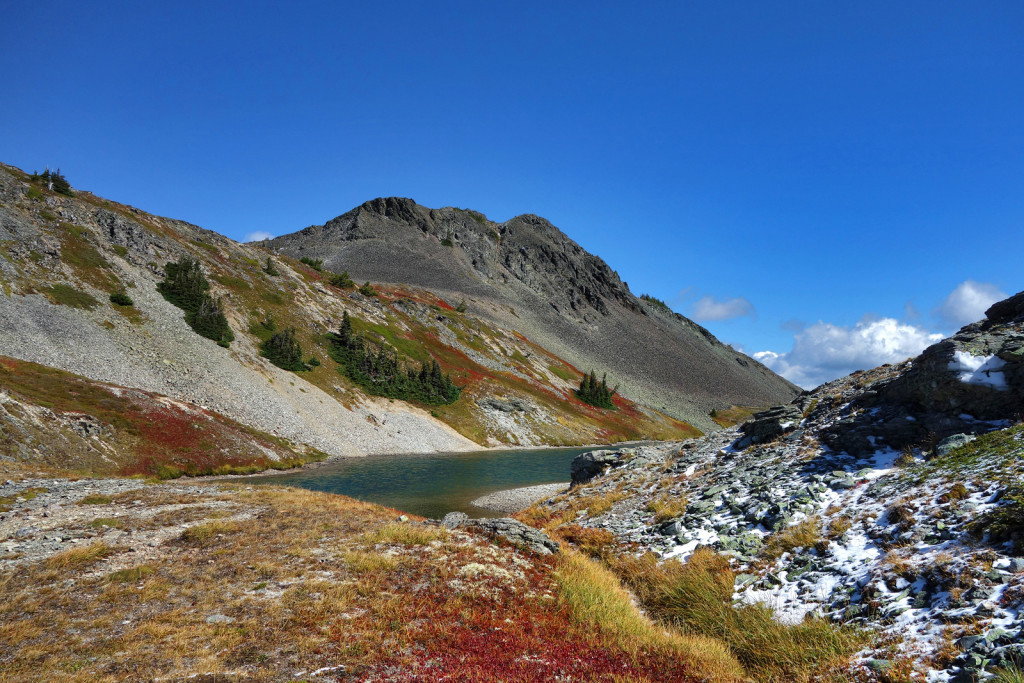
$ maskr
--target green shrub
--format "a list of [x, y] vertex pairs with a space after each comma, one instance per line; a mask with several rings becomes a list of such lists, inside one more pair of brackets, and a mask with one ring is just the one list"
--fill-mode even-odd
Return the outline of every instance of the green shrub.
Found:
[[300, 262], [308, 266], [314, 270], [319, 272], [323, 270], [323, 259], [313, 259], [309, 257], [300, 257]]
[[440, 241], [443, 246], [451, 247], [455, 246], [451, 238], [447, 237], [444, 238], [440, 240]]
[[302, 362], [303, 351], [300, 344], [296, 338], [294, 328], [288, 328], [273, 335], [260, 345], [261, 355], [277, 366], [285, 370], [296, 372], [311, 369]]
[[373, 288], [369, 281], [367, 281], [358, 289], [359, 293], [365, 296], [370, 297], [374, 297], [378, 295], [377, 291]]
[[343, 289], [350, 289], [355, 287], [356, 283], [351, 278], [347, 270], [339, 274], [332, 274], [329, 280], [330, 285]]
[[279, 272], [276, 267], [272, 259], [268, 256], [266, 260], [266, 263], [262, 269], [262, 271], [268, 275], [273, 276], [278, 276]]
[[118, 292], [111, 293], [109, 299], [113, 304], [120, 306], [133, 306], [134, 302], [124, 291], [116, 291]]

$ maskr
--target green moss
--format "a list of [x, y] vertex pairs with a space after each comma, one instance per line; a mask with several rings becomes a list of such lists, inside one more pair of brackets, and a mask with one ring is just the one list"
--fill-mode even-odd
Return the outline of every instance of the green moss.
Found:
[[212, 278], [213, 279], [225, 287], [236, 290], [246, 290], [250, 289], [249, 283], [244, 279], [236, 277], [224, 275], [213, 275]]
[[125, 247], [121, 245], [113, 245], [112, 248], [115, 253], [120, 257], [123, 258], [127, 256], [129, 250]]
[[554, 375], [559, 378], [566, 381], [577, 381], [580, 375], [566, 367], [560, 365], [552, 364], [548, 366], [548, 370]]
[[41, 290], [53, 303], [66, 306], [91, 310], [95, 308], [99, 303], [93, 296], [88, 293], [65, 284], [58, 284]]
[[987, 536], [991, 543], [1012, 542], [1015, 553], [1024, 552], [1024, 486], [1014, 485], [1000, 491], [998, 506], [980, 515], [969, 523], [967, 527], [971, 534], [980, 539]]
[[1024, 467], [1024, 424], [988, 433], [950, 452], [907, 470], [904, 476], [919, 483], [935, 477], [941, 477], [949, 481], [959, 481], [968, 476], [985, 476], [1008, 485], [1014, 483], [1019, 478]]

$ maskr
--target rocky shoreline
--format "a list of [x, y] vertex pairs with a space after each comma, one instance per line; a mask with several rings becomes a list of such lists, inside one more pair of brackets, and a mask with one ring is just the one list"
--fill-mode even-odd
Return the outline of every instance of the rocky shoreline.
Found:
[[525, 509], [537, 502], [557, 495], [564, 492], [569, 486], [568, 482], [546, 484], [496, 491], [471, 501], [472, 505], [482, 508], [511, 514]]

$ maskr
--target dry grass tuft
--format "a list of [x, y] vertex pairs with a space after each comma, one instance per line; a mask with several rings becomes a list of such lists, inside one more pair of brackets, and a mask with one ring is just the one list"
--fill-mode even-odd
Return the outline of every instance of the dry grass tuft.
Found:
[[666, 493], [650, 501], [646, 507], [646, 511], [654, 513], [654, 522], [659, 523], [680, 517], [685, 513], [688, 503], [686, 496], [681, 493], [677, 494]]
[[363, 535], [362, 540], [369, 545], [386, 544], [396, 544], [406, 546], [419, 546], [428, 545], [435, 541], [447, 541], [450, 535], [447, 529], [441, 527], [427, 526], [409, 523], [393, 522], [383, 526], [372, 532]]
[[85, 547], [73, 548], [51, 556], [45, 562], [45, 566], [50, 569], [71, 570], [81, 569], [97, 562], [113, 554], [115, 550], [103, 542], [97, 542]]
[[590, 528], [577, 525], [567, 525], [557, 529], [556, 536], [573, 545], [586, 554], [593, 557], [603, 557], [614, 547], [616, 539], [613, 533], [605, 529]]
[[638, 612], [629, 593], [625, 590], [612, 572], [593, 561], [588, 560], [577, 553], [570, 552], [564, 554], [556, 574], [562, 599], [569, 607], [574, 618], [597, 630], [603, 635], [622, 647], [637, 649], [652, 648], [667, 648], [697, 671], [714, 681], [740, 681], [744, 678], [742, 668], [721, 641], [696, 635], [684, 635], [668, 632], [651, 622]]
[[769, 561], [775, 561], [785, 553], [798, 548], [808, 548], [815, 547], [821, 540], [821, 520], [817, 515], [805, 519], [770, 536], [767, 541], [762, 552], [762, 557]]
[[865, 640], [858, 632], [839, 627], [820, 619], [808, 619], [798, 625], [784, 625], [775, 620], [771, 609], [763, 605], [732, 605], [734, 577], [727, 560], [708, 549], [698, 549], [685, 565], [675, 561], [659, 564], [653, 556], [619, 558], [614, 569], [635, 592], [642, 603], [652, 614], [680, 628], [686, 633], [707, 637], [723, 642], [756, 680], [774, 683], [804, 682], [835, 674]]

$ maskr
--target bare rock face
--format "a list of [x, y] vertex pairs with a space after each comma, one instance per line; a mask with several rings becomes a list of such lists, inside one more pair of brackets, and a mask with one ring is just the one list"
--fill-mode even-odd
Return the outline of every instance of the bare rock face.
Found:
[[790, 401], [800, 390], [754, 360], [722, 344], [705, 329], [678, 314], [634, 295], [620, 277], [599, 257], [589, 253], [545, 219], [528, 213], [498, 224], [477, 212], [454, 208], [428, 209], [407, 198], [375, 198], [329, 222], [271, 240], [269, 246], [291, 256], [321, 259], [334, 272], [348, 271], [356, 280], [411, 285], [430, 289], [453, 303], [465, 300], [470, 311], [501, 327], [514, 329], [585, 371], [608, 372], [609, 382], [630, 398], [683, 419], [706, 431], [717, 428], [707, 415], [711, 409], [725, 405], [766, 406]]
[[984, 320], [965, 326], [953, 336], [929, 347], [902, 372], [857, 399], [855, 407], [864, 409], [859, 415], [848, 417], [824, 434], [825, 441], [834, 448], [856, 454], [873, 450], [872, 437], [895, 448], [922, 442], [927, 438], [943, 439], [955, 434], [974, 434], [990, 430], [989, 421], [1013, 419], [1024, 414], [1024, 292], [991, 306]]

